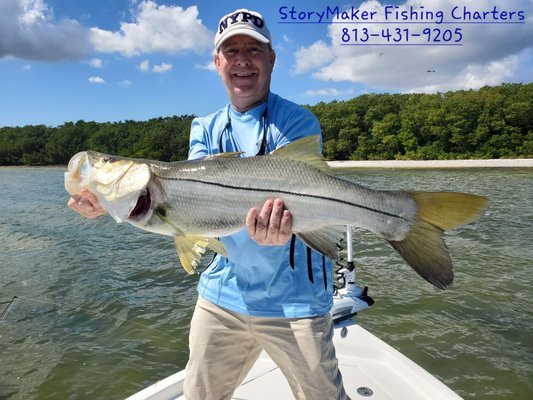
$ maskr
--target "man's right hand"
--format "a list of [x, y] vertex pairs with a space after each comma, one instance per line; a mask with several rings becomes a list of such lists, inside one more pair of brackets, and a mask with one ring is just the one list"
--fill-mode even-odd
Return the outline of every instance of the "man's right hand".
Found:
[[292, 236], [292, 217], [289, 211], [284, 209], [284, 205], [282, 199], [270, 199], [265, 202], [260, 212], [255, 208], [250, 209], [247, 215], [245, 224], [251, 238], [259, 244], [267, 246], [281, 246], [286, 244]]
[[78, 194], [73, 194], [66, 205], [81, 215], [87, 218], [95, 218], [104, 214], [108, 212], [100, 205], [100, 204], [97, 198], [94, 194], [89, 191], [84, 189]]

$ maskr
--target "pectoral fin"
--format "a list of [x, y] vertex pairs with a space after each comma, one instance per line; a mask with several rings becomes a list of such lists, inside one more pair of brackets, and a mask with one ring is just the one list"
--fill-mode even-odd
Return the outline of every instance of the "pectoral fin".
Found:
[[174, 238], [175, 240], [176, 250], [181, 263], [186, 272], [190, 274], [193, 274], [199, 263], [200, 259], [205, 252], [207, 247], [219, 254], [226, 256], [227, 254], [223, 244], [215, 238], [193, 235], [177, 234]]
[[155, 211], [161, 220], [163, 222], [171, 226], [175, 232], [174, 237], [177, 254], [183, 267], [187, 273], [192, 274], [197, 267], [202, 256], [208, 247], [215, 252], [224, 256], [228, 256], [226, 250], [223, 244], [215, 238], [198, 235], [189, 235], [184, 232], [167, 217], [168, 210], [161, 208]]

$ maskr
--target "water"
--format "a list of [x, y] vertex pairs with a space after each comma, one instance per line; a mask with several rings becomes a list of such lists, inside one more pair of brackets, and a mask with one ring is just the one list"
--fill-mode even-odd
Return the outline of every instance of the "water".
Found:
[[[0, 399], [121, 399], [146, 386], [183, 368], [187, 359], [188, 326], [196, 296], [197, 276], [189, 276], [179, 266], [170, 238], [146, 233], [127, 225], [117, 225], [109, 216], [93, 220], [83, 220], [65, 206], [67, 196], [63, 188], [63, 168], [0, 168], [0, 314], [14, 295], [19, 297], [0, 325]], [[452, 190], [472, 192], [489, 196], [491, 204], [486, 216], [474, 223], [450, 233], [446, 239], [455, 262], [456, 280], [451, 289], [439, 292], [421, 279], [381, 240], [365, 232], [356, 232], [359, 283], [368, 286], [377, 304], [360, 314], [359, 321], [364, 327], [395, 347], [443, 381], [466, 399], [533, 399], [533, 311], [532, 285], [533, 171], [526, 169], [463, 170], [361, 171], [349, 177], [371, 187], [419, 190]]]

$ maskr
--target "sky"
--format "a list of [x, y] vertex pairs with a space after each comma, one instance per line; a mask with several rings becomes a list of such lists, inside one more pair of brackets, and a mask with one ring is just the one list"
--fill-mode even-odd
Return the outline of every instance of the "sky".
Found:
[[366, 1], [284, 0], [217, 1], [195, 0], [0, 0], [0, 126], [48, 125], [55, 126], [80, 120], [103, 122], [109, 121], [140, 120], [177, 115], [204, 115], [214, 112], [228, 102], [227, 94], [213, 65], [213, 41], [220, 17], [239, 8], [254, 9], [263, 15], [270, 30], [277, 57], [272, 79], [271, 91], [300, 104], [348, 100], [364, 93], [432, 93], [484, 87], [515, 82], [533, 82], [533, 0], [370, 0]]

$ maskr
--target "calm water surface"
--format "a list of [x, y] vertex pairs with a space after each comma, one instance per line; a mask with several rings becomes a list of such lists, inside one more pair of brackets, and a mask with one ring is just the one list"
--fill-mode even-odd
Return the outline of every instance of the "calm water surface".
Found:
[[[15, 295], [19, 297], [0, 325], [0, 399], [122, 399], [145, 386], [183, 368], [187, 359], [188, 326], [196, 296], [195, 286], [198, 276], [188, 276], [179, 266], [171, 239], [143, 232], [127, 225], [118, 225], [109, 216], [90, 221], [82, 219], [66, 207], [62, 168], [0, 168], [0, 314]], [[431, 372], [466, 399], [533, 399], [533, 299], [532, 295], [533, 171], [529, 169], [472, 169], [468, 170], [355, 171], [348, 177], [370, 187], [413, 190], [454, 190], [489, 195], [492, 204], [483, 218], [448, 235], [447, 242], [455, 262], [456, 282], [448, 291], [437, 291], [419, 277], [381, 240], [366, 232], [356, 232], [359, 284], [369, 286], [376, 305], [360, 314], [359, 323]]]

